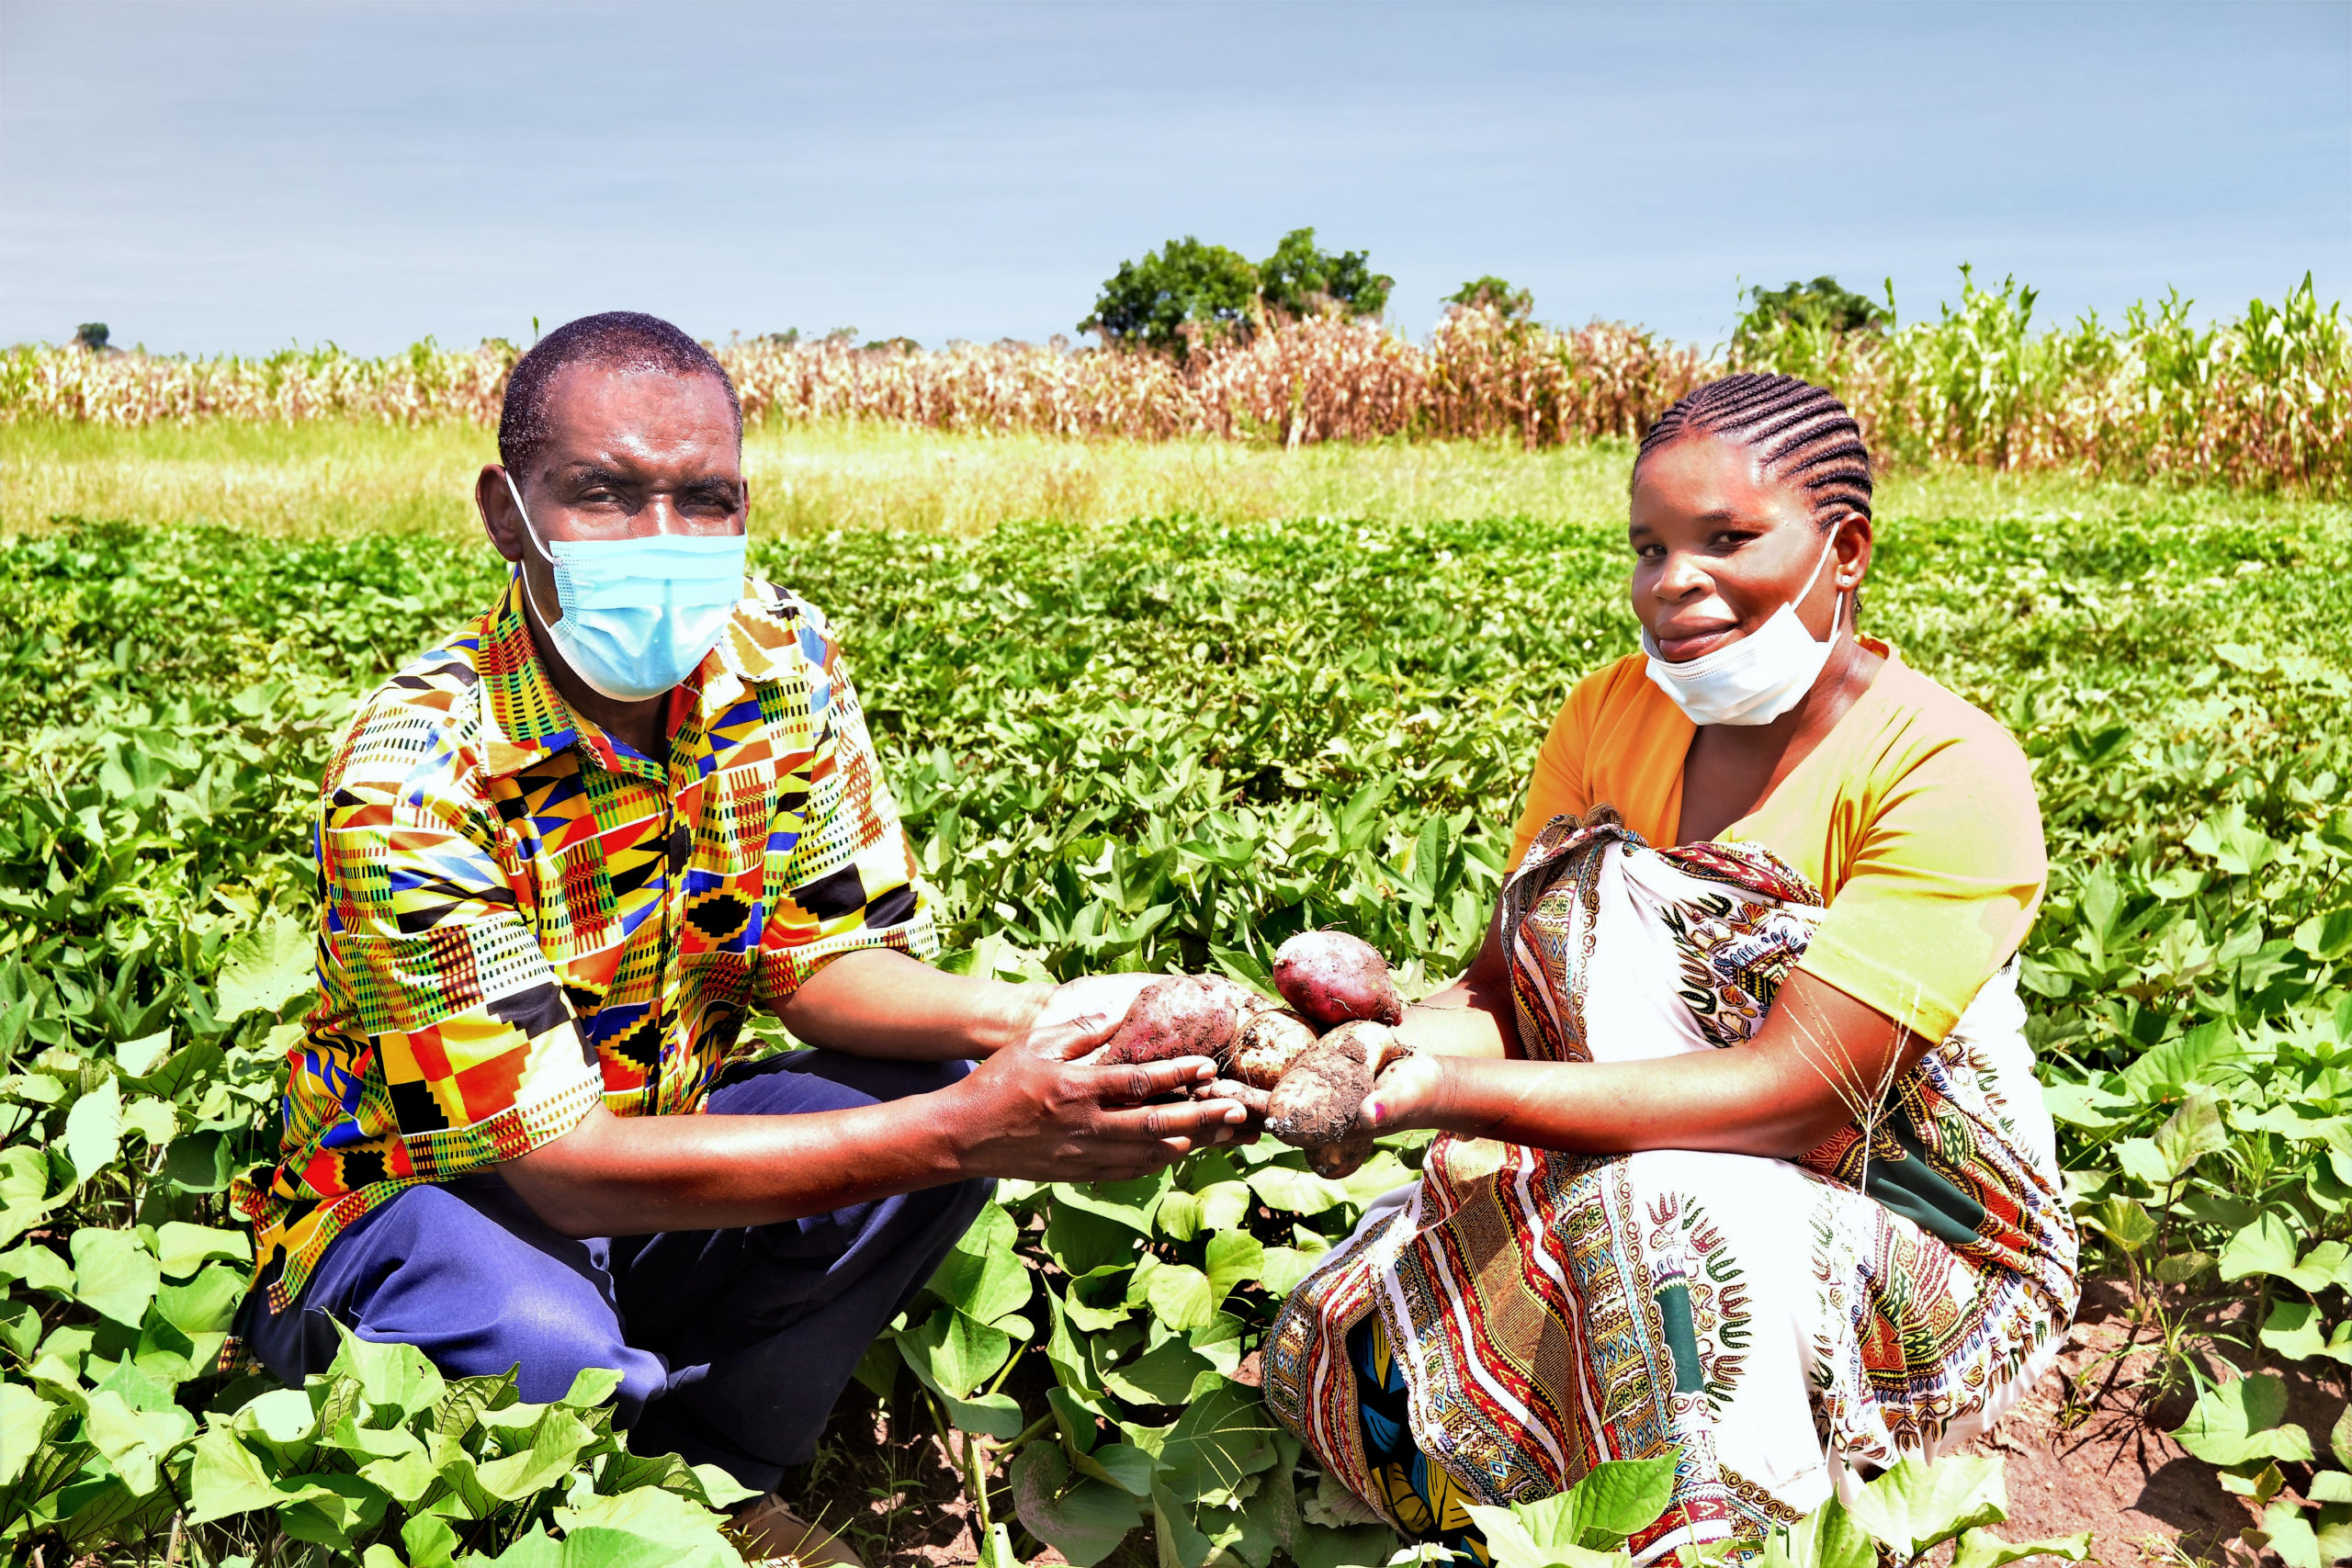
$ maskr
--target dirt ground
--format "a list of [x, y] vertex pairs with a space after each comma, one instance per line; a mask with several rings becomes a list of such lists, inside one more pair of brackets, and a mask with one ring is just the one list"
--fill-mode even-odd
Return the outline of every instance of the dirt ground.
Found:
[[[2004, 1457], [2011, 1513], [1998, 1532], [2016, 1540], [2094, 1532], [2093, 1560], [2107, 1568], [2227, 1561], [2222, 1547], [2252, 1521], [2257, 1510], [2222, 1488], [2212, 1470], [2188, 1455], [2168, 1434], [2187, 1416], [2194, 1393], [2186, 1387], [2151, 1395], [2160, 1357], [2145, 1341], [2131, 1349], [2127, 1296], [2113, 1281], [2093, 1280], [2058, 1362], [2025, 1400], [1972, 1448]], [[941, 1568], [977, 1562], [978, 1551], [956, 1464], [916, 1409], [846, 1404], [817, 1463], [786, 1481], [805, 1516], [842, 1521], [871, 1568]], [[2346, 1397], [2340, 1380], [2330, 1386], [2289, 1367], [2290, 1415], [2323, 1444]], [[2229, 1301], [2194, 1318], [2189, 1342], [2213, 1376], [2218, 1350], [2244, 1367], [2251, 1359], [2232, 1343], [2248, 1303]], [[1139, 1568], [1152, 1562], [1151, 1548], [1138, 1532], [1111, 1568]], [[2290, 1494], [2309, 1467], [2286, 1467]], [[1063, 1561], [1049, 1550], [1032, 1561], [1051, 1564]]]
[[2177, 1561], [2178, 1551], [2209, 1560], [2253, 1517], [2245, 1501], [2222, 1490], [2211, 1468], [2189, 1457], [2167, 1433], [2186, 1416], [2191, 1398], [2178, 1393], [2148, 1401], [2144, 1383], [2158, 1358], [2145, 1348], [2124, 1354], [2129, 1330], [2121, 1292], [2094, 1281], [2058, 1362], [2027, 1398], [1972, 1449], [2004, 1457], [2011, 1515], [2000, 1533], [2020, 1540], [2094, 1532], [2094, 1559], [2110, 1568]]

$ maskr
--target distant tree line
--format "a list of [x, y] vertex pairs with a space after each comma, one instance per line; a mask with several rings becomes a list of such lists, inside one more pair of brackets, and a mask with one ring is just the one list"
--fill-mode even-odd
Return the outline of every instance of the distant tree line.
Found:
[[1108, 345], [1168, 350], [1182, 356], [1192, 343], [1249, 333], [1271, 318], [1294, 320], [1330, 313], [1351, 319], [1383, 315], [1395, 280], [1371, 269], [1367, 252], [1330, 252], [1318, 245], [1312, 226], [1287, 232], [1266, 259], [1256, 263], [1224, 246], [1205, 243], [1192, 236], [1170, 240], [1138, 260], [1126, 262], [1105, 282], [1091, 313], [1078, 330], [1099, 333]]
[[[1102, 286], [1091, 314], [1078, 324], [1080, 332], [1099, 333], [1110, 346], [1159, 349], [1184, 356], [1192, 344], [1247, 335], [1269, 321], [1332, 313], [1351, 319], [1383, 315], [1395, 280], [1372, 269], [1367, 252], [1328, 252], [1317, 243], [1315, 229], [1306, 226], [1288, 232], [1266, 259], [1254, 264], [1238, 252], [1189, 236], [1172, 240], [1120, 267]], [[1782, 288], [1750, 288], [1735, 337], [1735, 347], [1751, 343], [1784, 324], [1838, 333], [1881, 333], [1894, 324], [1891, 287], [1884, 305], [1822, 276], [1806, 284], [1792, 280]], [[1492, 274], [1465, 282], [1443, 301], [1460, 308], [1490, 310], [1510, 325], [1533, 325], [1532, 293]]]

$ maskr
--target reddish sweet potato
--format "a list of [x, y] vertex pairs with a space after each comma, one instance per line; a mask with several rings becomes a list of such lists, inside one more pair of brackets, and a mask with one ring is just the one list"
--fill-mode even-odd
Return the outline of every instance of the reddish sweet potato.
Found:
[[1270, 1009], [1252, 1015], [1244, 1025], [1228, 1066], [1234, 1077], [1269, 1091], [1277, 1085], [1284, 1072], [1317, 1043], [1317, 1033], [1295, 1013], [1283, 1009]]
[[1279, 1002], [1222, 975], [1207, 974], [1196, 977], [1210, 992], [1234, 1009], [1238, 1019], [1244, 1021], [1259, 1012], [1278, 1008]]
[[1232, 1011], [1234, 1045], [1219, 1055], [1220, 1065], [1225, 1063], [1232, 1049], [1237, 1048], [1242, 1032], [1252, 1018], [1264, 1011], [1280, 1008], [1280, 1003], [1221, 975], [1211, 974], [1194, 976], [1210, 995]]
[[1104, 1065], [1151, 1063], [1192, 1055], [1223, 1058], [1230, 1054], [1238, 1032], [1233, 1008], [1193, 976], [1170, 976], [1143, 988], [1098, 1059]]
[[1267, 1127], [1280, 1140], [1310, 1150], [1348, 1141], [1356, 1134], [1362, 1103], [1381, 1071], [1406, 1050], [1389, 1028], [1375, 1022], [1357, 1020], [1339, 1026], [1296, 1060], [1283, 1076], [1269, 1100]]
[[1339, 931], [1310, 931], [1292, 937], [1278, 950], [1273, 974], [1277, 987], [1290, 1006], [1320, 1030], [1329, 1031], [1346, 1021], [1364, 1020], [1393, 1027], [1403, 1020], [1403, 1004], [1389, 976], [1387, 963], [1376, 950], [1354, 936]]

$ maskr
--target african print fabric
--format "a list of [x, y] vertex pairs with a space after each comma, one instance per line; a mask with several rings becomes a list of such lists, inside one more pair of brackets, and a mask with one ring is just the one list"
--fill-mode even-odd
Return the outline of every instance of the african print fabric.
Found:
[[256, 1286], [282, 1312], [335, 1235], [406, 1186], [457, 1178], [517, 1156], [571, 1130], [599, 1100], [616, 1115], [689, 1114], [733, 1056], [747, 1010], [777, 1008], [827, 961], [855, 949], [886, 945], [926, 955], [936, 948], [925, 896], [837, 649], [819, 614], [794, 595], [756, 581], [714, 649], [670, 697], [668, 756], [646, 757], [569, 707], [548, 680], [513, 586], [468, 634], [413, 662], [359, 707], [326, 768], [314, 838], [320, 914], [317, 998], [291, 1058], [279, 1162], [238, 1179], [232, 1199], [255, 1225]]
[[[1413, 1520], [1394, 1479], [1412, 1474], [1412, 1460], [1375, 1442], [1368, 1404], [1400, 1404], [1419, 1458], [1476, 1504], [1532, 1501], [1566, 1488], [1601, 1461], [1678, 1455], [1671, 1505], [1632, 1545], [1643, 1562], [1689, 1542], [1757, 1540], [1849, 1484], [1850, 1466], [1942, 1454], [1983, 1430], [2049, 1365], [2073, 1313], [2076, 1249], [2010, 969], [1989, 981], [1946, 1039], [1888, 1090], [1867, 1132], [1853, 1124], [1798, 1161], [1676, 1150], [1590, 1157], [1448, 1135], [1431, 1143], [1420, 1181], [1374, 1206], [1349, 1242], [1292, 1295], [1268, 1337], [1267, 1404], [1357, 1494], [1410, 1534], [1455, 1545], [1441, 1520]], [[1522, 1049], [1532, 1060], [1622, 1061], [1740, 1044], [1759, 1026], [1819, 919], [1820, 899], [1804, 879], [1758, 845], [1709, 843], [1657, 852], [1600, 810], [1588, 825], [1559, 818], [1538, 839], [1504, 893], [1503, 925]], [[1405, 1397], [1395, 1401], [1351, 1341], [1374, 1318]], [[1407, 1488], [1425, 1503], [1442, 1488]]]
[[1466, 1506], [1476, 1500], [1442, 1467], [1430, 1463], [1416, 1443], [1409, 1422], [1410, 1393], [1402, 1369], [1392, 1353], [1382, 1314], [1371, 1312], [1350, 1331], [1347, 1342], [1349, 1364], [1356, 1378], [1361, 1431], [1368, 1472], [1379, 1494], [1380, 1506], [1415, 1538], [1445, 1546], [1465, 1568], [1489, 1568], [1491, 1554]]

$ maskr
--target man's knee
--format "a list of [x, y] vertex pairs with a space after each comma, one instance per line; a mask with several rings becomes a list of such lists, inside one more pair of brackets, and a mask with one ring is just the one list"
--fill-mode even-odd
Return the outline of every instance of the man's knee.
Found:
[[542, 1224], [495, 1178], [447, 1187], [423, 1186], [401, 1192], [360, 1231], [331, 1245], [296, 1312], [304, 1314], [309, 1364], [277, 1371], [282, 1375], [323, 1370], [315, 1353], [331, 1314], [366, 1340], [414, 1345], [447, 1376], [497, 1375], [515, 1367], [522, 1397], [540, 1404], [562, 1397], [581, 1371], [594, 1367], [621, 1371], [621, 1417], [625, 1422], [662, 1386], [664, 1371], [658, 1359], [627, 1345], [602, 1261], [588, 1245], [560, 1236]]

